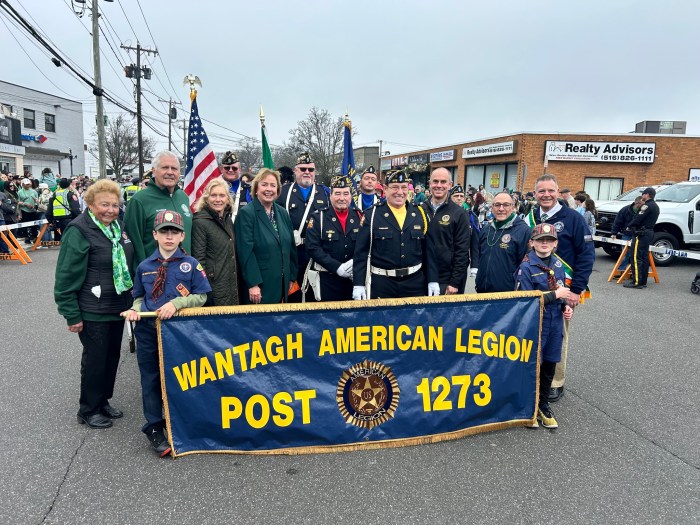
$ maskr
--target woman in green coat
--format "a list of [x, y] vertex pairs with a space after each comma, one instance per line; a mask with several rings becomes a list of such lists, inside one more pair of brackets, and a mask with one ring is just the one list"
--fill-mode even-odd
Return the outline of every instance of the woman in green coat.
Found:
[[234, 232], [232, 218], [232, 211], [233, 203], [228, 184], [223, 178], [219, 177], [210, 181], [196, 205], [193, 219], [191, 249], [193, 257], [203, 266], [212, 289], [207, 298], [206, 306], [226, 306], [239, 304], [235, 250]]
[[251, 194], [253, 198], [250, 204], [241, 209], [235, 223], [236, 247], [239, 265], [248, 294], [242, 294], [247, 303], [273, 304], [287, 301], [287, 296], [297, 274], [297, 255], [294, 240], [292, 223], [286, 210], [275, 202], [281, 191], [280, 177], [279, 172], [264, 168], [258, 172], [252, 183]]

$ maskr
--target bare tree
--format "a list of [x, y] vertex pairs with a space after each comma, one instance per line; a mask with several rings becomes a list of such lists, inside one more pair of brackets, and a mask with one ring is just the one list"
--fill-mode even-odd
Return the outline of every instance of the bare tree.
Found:
[[240, 145], [235, 149], [243, 172], [249, 171], [255, 174], [262, 165], [262, 141], [251, 138], [246, 138], [240, 141]]
[[[136, 123], [122, 114], [110, 120], [105, 131], [106, 166], [113, 171], [117, 181], [121, 181], [123, 172], [132, 170], [137, 167], [139, 158], [138, 149]], [[143, 137], [143, 156], [146, 160], [152, 157], [155, 147], [155, 140], [150, 137]], [[96, 131], [92, 131], [93, 140], [91, 144], [90, 153], [97, 159], [97, 149]]]
[[283, 166], [293, 168], [296, 163], [297, 156], [300, 152], [296, 151], [291, 145], [284, 143], [283, 145], [272, 148], [273, 162], [276, 169]]
[[338, 154], [342, 155], [344, 124], [343, 117], [334, 118], [328, 110], [312, 107], [307, 118], [298, 122], [297, 127], [290, 131], [290, 147], [297, 152], [309, 152], [315, 163], [317, 170], [317, 182], [328, 183], [340, 164]]

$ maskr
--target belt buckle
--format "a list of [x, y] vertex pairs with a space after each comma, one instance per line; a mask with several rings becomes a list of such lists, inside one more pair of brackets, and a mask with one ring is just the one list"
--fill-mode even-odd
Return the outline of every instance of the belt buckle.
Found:
[[409, 269], [407, 268], [402, 268], [395, 270], [396, 276], [399, 277], [404, 277], [409, 275]]

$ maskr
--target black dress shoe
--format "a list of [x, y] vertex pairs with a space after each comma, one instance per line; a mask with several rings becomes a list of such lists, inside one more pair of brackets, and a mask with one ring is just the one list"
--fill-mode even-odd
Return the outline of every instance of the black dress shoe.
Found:
[[563, 386], [561, 387], [555, 387], [550, 389], [548, 397], [548, 401], [551, 402], [555, 402], [557, 401], [563, 396], [564, 392]]
[[77, 416], [78, 423], [87, 425], [91, 428], [98, 429], [105, 429], [113, 426], [112, 421], [101, 414], [98, 413], [87, 416], [78, 413]]
[[635, 284], [634, 281], [629, 281], [622, 286], [626, 288], [638, 289], [642, 289], [646, 288], [646, 284]]
[[123, 413], [120, 409], [115, 408], [108, 404], [107, 404], [100, 409], [100, 413], [104, 416], [111, 419], [115, 419], [123, 417]]

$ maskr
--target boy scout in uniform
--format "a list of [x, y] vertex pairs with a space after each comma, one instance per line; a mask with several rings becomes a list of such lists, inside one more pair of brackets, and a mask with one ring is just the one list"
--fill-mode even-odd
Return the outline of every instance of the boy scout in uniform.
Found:
[[163, 432], [164, 424], [157, 334], [154, 318], [141, 319], [140, 312], [155, 312], [160, 320], [170, 319], [180, 308], [203, 306], [211, 289], [204, 270], [197, 260], [183, 252], [180, 246], [186, 236], [182, 216], [176, 212], [167, 210], [156, 213], [153, 234], [157, 246], [155, 252], [138, 265], [133, 288], [134, 302], [132, 307], [120, 314], [128, 321], [139, 321], [134, 329], [137, 340], [137, 358], [141, 379], [143, 408], [146, 421], [142, 428], [156, 453], [163, 457], [169, 453], [171, 448]]

